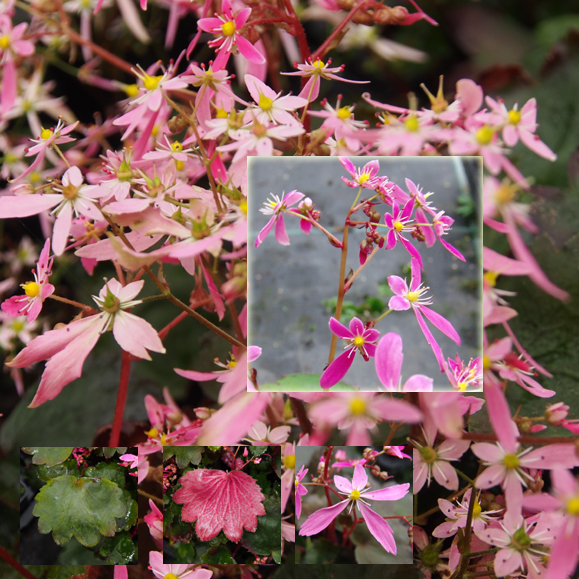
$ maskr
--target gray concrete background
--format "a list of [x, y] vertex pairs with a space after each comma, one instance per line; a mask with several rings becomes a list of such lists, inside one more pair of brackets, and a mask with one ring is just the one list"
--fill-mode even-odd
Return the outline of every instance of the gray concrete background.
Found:
[[[271, 192], [278, 195], [296, 189], [310, 197], [321, 212], [320, 223], [340, 239], [346, 214], [358, 190], [346, 186], [340, 178], [348, 175], [337, 158], [250, 157], [248, 170], [249, 262], [249, 312], [248, 327], [249, 343], [263, 347], [262, 356], [251, 365], [258, 370], [258, 384], [272, 383], [288, 373], [321, 373], [327, 361], [331, 337], [328, 322], [331, 315], [325, 311], [321, 301], [337, 295], [340, 250], [331, 246], [324, 234], [314, 228], [309, 236], [302, 233], [297, 218], [286, 215], [285, 220], [291, 246], [282, 246], [276, 242], [273, 230], [259, 248], [254, 248], [255, 237], [269, 219], [258, 211]], [[456, 157], [380, 157], [380, 173], [406, 190], [405, 177], [409, 178], [425, 192], [432, 191], [432, 205], [453, 217], [456, 221], [446, 240], [460, 249], [467, 260], [465, 264], [453, 256], [437, 241], [433, 247], [419, 246], [424, 266], [423, 278], [433, 299], [432, 309], [449, 319], [463, 340], [460, 348], [427, 321], [446, 358], [458, 353], [466, 361], [481, 354], [480, 298], [482, 271], [478, 264], [481, 241], [480, 226], [475, 240], [461, 215], [456, 214], [457, 197], [469, 187], [462, 160]], [[375, 326], [382, 334], [392, 331], [402, 335], [404, 356], [402, 380], [418, 373], [433, 377], [437, 391], [450, 389], [446, 376], [440, 375], [435, 356], [418, 325], [415, 314], [411, 311], [391, 313]], [[345, 299], [361, 305], [367, 295], [380, 297], [386, 306], [389, 298], [378, 295], [378, 284], [391, 275], [400, 275], [410, 281], [410, 274], [402, 275], [403, 267], [410, 265], [410, 256], [399, 243], [394, 250], [379, 252], [357, 278]], [[343, 381], [367, 391], [376, 390], [379, 383], [372, 360], [367, 363], [358, 355]], [[347, 271], [357, 269], [359, 243], [364, 237], [363, 230], [350, 229]], [[361, 167], [374, 157], [352, 157], [354, 165]], [[383, 216], [391, 207], [382, 204], [376, 208]], [[470, 191], [475, 199], [480, 199], [480, 177], [478, 191]], [[471, 158], [464, 162], [477, 165], [479, 159]], [[345, 342], [338, 340], [337, 355]]]

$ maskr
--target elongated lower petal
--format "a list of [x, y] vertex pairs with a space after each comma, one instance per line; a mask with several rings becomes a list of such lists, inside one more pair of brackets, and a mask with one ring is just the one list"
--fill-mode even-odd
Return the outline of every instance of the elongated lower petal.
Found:
[[47, 401], [55, 398], [65, 386], [81, 376], [83, 365], [88, 355], [94, 347], [100, 336], [101, 324], [97, 317], [93, 317], [92, 322], [76, 339], [72, 341], [62, 350], [51, 358], [46, 365], [37, 393], [29, 406], [31, 408], [37, 407]]
[[436, 312], [425, 306], [421, 306], [421, 311], [428, 320], [438, 329], [459, 345], [462, 343], [460, 337], [450, 322], [442, 316]]
[[397, 549], [392, 530], [388, 523], [381, 517], [361, 502], [358, 502], [357, 506], [362, 514], [370, 532], [382, 546], [387, 551], [395, 555], [397, 554]]
[[313, 513], [305, 522], [301, 527], [299, 533], [300, 536], [309, 536], [317, 534], [329, 526], [332, 521], [346, 508], [349, 502], [349, 498], [330, 507], [321, 509]]
[[29, 195], [7, 196], [0, 197], [0, 218], [4, 219], [9, 218], [17, 218], [35, 215], [56, 206], [62, 199], [62, 195], [50, 194], [37, 194], [35, 195]]
[[398, 500], [404, 497], [409, 491], [410, 483], [404, 483], [406, 484], [395, 485], [382, 489], [374, 491], [367, 493], [363, 493], [363, 498], [367, 499], [383, 501]]
[[354, 359], [354, 353], [351, 354], [351, 350], [348, 350], [342, 354], [331, 363], [322, 374], [320, 380], [320, 386], [327, 389], [335, 385], [345, 376], [352, 364]]
[[402, 344], [402, 337], [395, 333], [389, 332], [382, 337], [379, 342], [376, 350], [375, 361], [375, 366], [378, 378], [388, 391], [396, 391], [400, 377], [403, 359]]
[[434, 338], [432, 334], [428, 328], [422, 316], [421, 310], [425, 307], [418, 308], [414, 308], [418, 323], [434, 353], [439, 365], [441, 373], [443, 373], [445, 368], [445, 361], [440, 347]]

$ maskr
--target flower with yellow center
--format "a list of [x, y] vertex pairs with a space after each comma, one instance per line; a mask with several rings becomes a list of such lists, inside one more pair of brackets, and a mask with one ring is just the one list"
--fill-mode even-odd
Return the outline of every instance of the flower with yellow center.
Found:
[[479, 144], [483, 146], [490, 144], [493, 138], [494, 134], [494, 130], [487, 125], [485, 125], [476, 131], [476, 139]]
[[497, 272], [492, 271], [488, 271], [484, 273], [483, 278], [487, 285], [491, 287], [495, 287], [497, 278], [500, 274]]
[[155, 76], [150, 76], [147, 74], [145, 74], [143, 79], [143, 83], [145, 87], [148, 91], [151, 91], [157, 89], [161, 80], [163, 77], [163, 75]]
[[406, 128], [409, 132], [414, 132], [418, 131], [419, 127], [420, 127], [418, 119], [413, 114], [403, 121]]
[[517, 110], [514, 109], [509, 111], [508, 115], [508, 119], [510, 124], [516, 125], [520, 122], [521, 118], [521, 112]]
[[40, 285], [36, 282], [29, 282], [21, 285], [24, 290], [25, 294], [29, 297], [36, 297], [40, 292]]
[[164, 579], [178, 579], [176, 575], [172, 573], [169, 573], [164, 576]]
[[354, 489], [350, 494], [349, 497], [350, 499], [355, 501], [359, 499], [361, 494], [359, 490]]
[[349, 408], [352, 415], [356, 416], [360, 416], [366, 414], [366, 402], [360, 398], [355, 397], [350, 400], [349, 404]]
[[351, 108], [348, 106], [343, 106], [338, 109], [336, 114], [339, 119], [343, 120], [347, 120], [351, 118]]
[[288, 469], [294, 469], [295, 467], [295, 454], [292, 454], [285, 456], [283, 460], [284, 466]]
[[503, 460], [503, 464], [509, 469], [515, 469], [519, 467], [520, 463], [519, 459], [517, 455], [512, 453], [508, 453], [504, 456]]
[[270, 98], [260, 93], [258, 105], [262, 110], [267, 112], [271, 110], [273, 106], [273, 99]]
[[6, 50], [10, 44], [10, 37], [7, 35], [4, 35], [0, 36], [0, 47], [2, 50]]
[[228, 37], [234, 35], [236, 31], [235, 23], [231, 21], [228, 21], [221, 25], [221, 28], [223, 35]]
[[565, 507], [567, 512], [568, 513], [573, 516], [579, 516], [579, 497], [574, 497], [570, 499], [567, 502]]

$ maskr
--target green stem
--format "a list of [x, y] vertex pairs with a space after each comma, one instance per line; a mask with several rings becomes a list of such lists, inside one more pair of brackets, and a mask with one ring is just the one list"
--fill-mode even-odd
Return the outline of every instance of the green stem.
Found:
[[374, 322], [374, 324], [375, 324], [386, 316], [393, 311], [392, 309], [388, 309], [387, 311], [377, 318]]

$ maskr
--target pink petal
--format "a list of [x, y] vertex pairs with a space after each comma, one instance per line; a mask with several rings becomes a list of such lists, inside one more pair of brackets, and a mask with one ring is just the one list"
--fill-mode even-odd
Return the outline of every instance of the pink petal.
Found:
[[421, 310], [426, 307], [424, 305], [420, 308], [413, 308], [417, 318], [418, 323], [425, 336], [427, 341], [431, 347], [439, 364], [440, 370], [443, 374], [445, 367], [445, 361], [440, 347], [434, 338], [432, 334], [426, 325], [422, 317]]
[[113, 334], [115, 339], [122, 349], [140, 358], [151, 360], [151, 359], [146, 349], [156, 352], [165, 353], [166, 351], [155, 329], [145, 320], [126, 311], [119, 311], [115, 314], [113, 326]]
[[6, 196], [0, 197], [0, 218], [4, 219], [9, 218], [19, 218], [31, 216], [52, 208], [62, 201], [62, 196], [57, 194], [36, 194], [32, 195]]
[[53, 357], [61, 351], [71, 342], [90, 328], [93, 324], [99, 325], [97, 319], [101, 316], [92, 316], [74, 321], [62, 328], [48, 331], [30, 341], [24, 349], [10, 362], [6, 364], [10, 367], [19, 368], [23, 368], [40, 361]]
[[470, 441], [460, 440], [446, 440], [440, 444], [437, 449], [439, 457], [443, 459], [448, 461], [457, 460], [469, 449], [470, 445]]
[[331, 331], [341, 339], [348, 339], [353, 337], [353, 333], [335, 318], [331, 316], [329, 323], [329, 327]]
[[394, 539], [392, 530], [387, 522], [375, 512], [361, 502], [358, 502], [357, 505], [367, 525], [370, 532], [382, 546], [387, 551], [395, 555], [397, 552], [396, 544]]
[[[539, 469], [570, 469], [579, 466], [579, 459], [573, 451], [570, 444], [561, 443], [559, 444], [552, 444], [538, 448], [530, 452], [526, 455], [520, 458], [520, 464], [525, 467]], [[563, 481], [564, 475], [563, 478], [559, 477]]]
[[404, 297], [409, 293], [409, 289], [405, 280], [398, 276], [390, 276], [387, 278], [391, 289], [398, 296]]
[[384, 420], [391, 420], [401, 422], [416, 423], [422, 421], [422, 412], [416, 406], [405, 401], [396, 399], [384, 394], [375, 398], [372, 404], [372, 410], [376, 415]]
[[334, 483], [338, 490], [344, 493], [349, 495], [354, 489], [352, 482], [344, 477], [335, 474], [334, 479]]
[[86, 326], [84, 331], [73, 340], [63, 349], [52, 357], [46, 365], [39, 387], [29, 407], [34, 408], [39, 406], [45, 402], [54, 399], [61, 391], [68, 384], [81, 376], [83, 365], [88, 355], [94, 347], [100, 336], [101, 325], [97, 319], [92, 319], [90, 325]]
[[512, 548], [513, 549], [501, 549], [497, 554], [494, 561], [494, 565], [495, 573], [499, 578], [514, 573], [517, 569], [521, 569], [523, 564], [521, 553]]
[[368, 476], [367, 478], [366, 470], [361, 464], [357, 463], [354, 469], [354, 473], [352, 482], [352, 486], [356, 489], [360, 491], [365, 487], [368, 481]]
[[53, 231], [52, 247], [54, 254], [58, 256], [62, 254], [66, 247], [72, 223], [72, 205], [70, 202], [66, 202], [61, 208], [55, 221]]
[[241, 36], [237, 36], [237, 46], [241, 54], [250, 61], [260, 64], [264, 63], [266, 60], [264, 57], [248, 40]]
[[375, 361], [375, 366], [378, 378], [388, 391], [395, 391], [398, 385], [403, 361], [402, 342], [401, 336], [393, 332], [389, 332], [382, 337], [379, 342], [376, 350]]
[[550, 161], [554, 161], [557, 159], [557, 155], [544, 143], [535, 135], [520, 127], [519, 132], [521, 140], [527, 147], [538, 155]]
[[436, 312], [425, 306], [421, 306], [421, 311], [430, 322], [438, 329], [460, 346], [461, 342], [459, 335], [453, 327], [451, 323], [442, 316]]
[[398, 500], [404, 497], [409, 491], [410, 483], [404, 483], [406, 484], [395, 485], [382, 489], [363, 494], [364, 499], [369, 498], [367, 499], [382, 501]]
[[500, 463], [489, 467], [479, 475], [475, 481], [477, 488], [482, 489], [488, 489], [501, 483], [505, 479], [506, 473], [506, 467]]
[[409, 300], [403, 297], [398, 296], [394, 296], [390, 298], [388, 305], [389, 309], [396, 311], [401, 311], [410, 309], [410, 304]]
[[485, 385], [484, 392], [491, 423], [499, 441], [507, 453], [515, 453], [518, 447], [517, 438], [519, 434], [518, 429], [514, 421], [512, 420], [509, 406], [501, 387], [493, 382]]
[[342, 165], [351, 176], [355, 176], [356, 172], [356, 168], [353, 163], [352, 163], [348, 157], [341, 156], [340, 155], [339, 160]]
[[432, 466], [432, 472], [435, 479], [440, 485], [450, 490], [458, 490], [458, 476], [454, 468], [446, 461], [435, 461]]
[[126, 565], [115, 565], [114, 572], [114, 579], [128, 579], [128, 573]]
[[219, 18], [215, 17], [209, 17], [205, 18], [202, 18], [197, 21], [197, 27], [206, 32], [212, 32], [216, 28], [220, 28], [223, 23]]
[[332, 506], [321, 509], [313, 513], [305, 522], [301, 527], [299, 533], [300, 536], [310, 536], [318, 533], [329, 526], [332, 521], [346, 508], [349, 502], [349, 498]]
[[17, 82], [15, 65], [10, 56], [8, 56], [4, 62], [3, 71], [3, 76], [2, 91], [0, 95], [0, 104], [3, 114], [5, 114], [11, 109], [14, 104], [17, 92]]
[[406, 381], [403, 387], [403, 392], [433, 392], [433, 379], [429, 377], [422, 375], [413, 375]]
[[278, 218], [275, 225], [275, 237], [278, 242], [282, 245], [290, 245], [289, 237], [288, 237], [286, 229], [283, 215], [279, 214]]
[[552, 485], [559, 494], [564, 495], [579, 495], [579, 490], [577, 481], [570, 472], [561, 468], [555, 468], [551, 474]]
[[320, 386], [323, 388], [330, 388], [336, 384], [345, 376], [352, 364], [355, 356], [355, 354], [350, 355], [351, 350], [349, 349], [335, 359], [323, 372], [320, 379]]
[[360, 319], [356, 317], [353, 317], [349, 324], [350, 331], [352, 336], [361, 336], [364, 332], [364, 325]]
[[471, 450], [477, 457], [486, 462], [491, 463], [495, 463], [501, 461], [505, 453], [499, 447], [494, 444], [488, 443], [482, 442], [484, 443], [476, 443], [471, 446]]
[[579, 551], [579, 523], [576, 516], [573, 523], [569, 522], [567, 528], [562, 529], [551, 549], [548, 568], [546, 576], [547, 579], [565, 579], [573, 574], [576, 567]]

